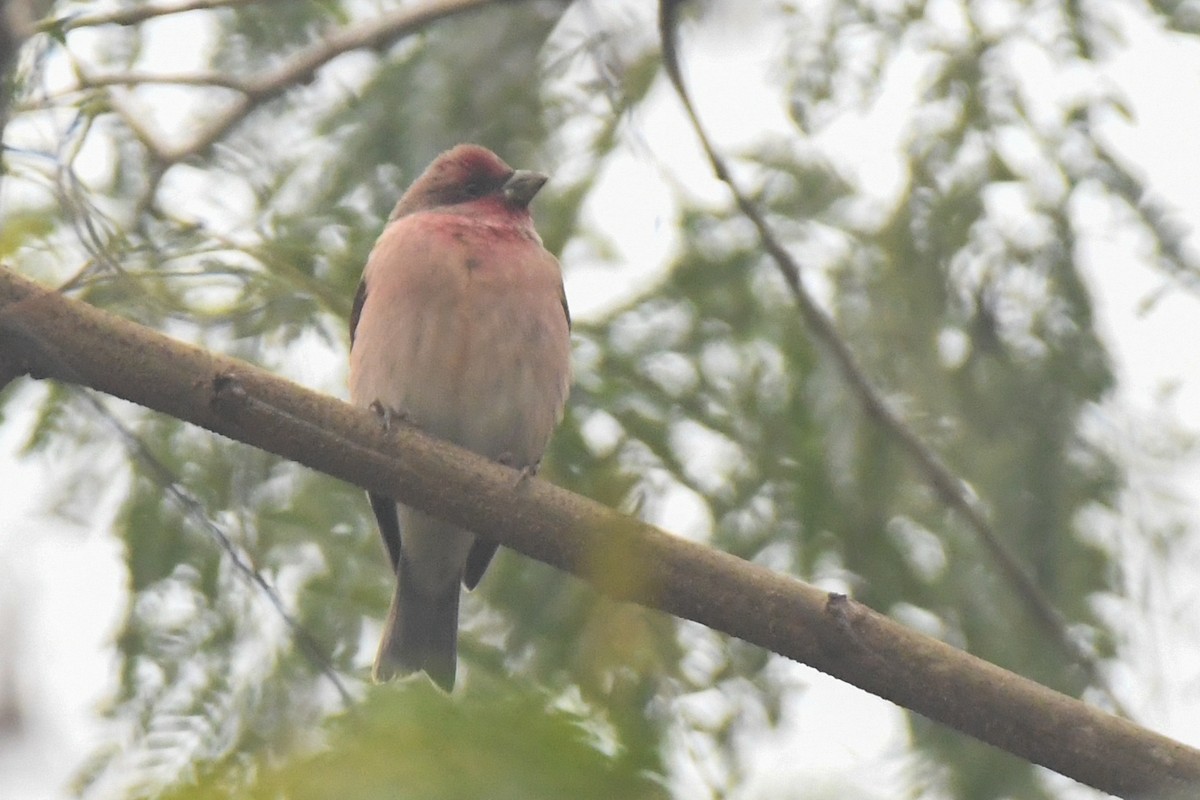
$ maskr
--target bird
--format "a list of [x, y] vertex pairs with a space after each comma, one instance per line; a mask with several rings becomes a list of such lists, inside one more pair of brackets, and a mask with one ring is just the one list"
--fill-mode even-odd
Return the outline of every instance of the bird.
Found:
[[[550, 437], [563, 416], [570, 385], [570, 318], [559, 261], [546, 249], [534, 227], [529, 204], [549, 178], [540, 172], [512, 169], [489, 148], [462, 143], [438, 155], [401, 196], [370, 253], [353, 304], [350, 323], [349, 389], [352, 404], [380, 412], [386, 421], [396, 417], [425, 431], [528, 474], [536, 470]], [[495, 542], [379, 494], [367, 493], [397, 582], [372, 674], [378, 683], [424, 671], [441, 690], [452, 692], [456, 678], [460, 584], [471, 590], [479, 583], [498, 546]]]

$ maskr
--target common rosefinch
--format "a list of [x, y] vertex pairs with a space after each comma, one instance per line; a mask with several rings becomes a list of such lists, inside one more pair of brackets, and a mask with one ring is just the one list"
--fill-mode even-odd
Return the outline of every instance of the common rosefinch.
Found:
[[[569, 388], [569, 316], [559, 266], [534, 229], [528, 205], [548, 178], [536, 172], [512, 169], [490, 150], [474, 145], [460, 145], [438, 156], [402, 196], [369, 257], [352, 311], [349, 383], [352, 403], [365, 407], [377, 404], [430, 433], [516, 468], [535, 468], [562, 413]], [[476, 587], [498, 545], [380, 495], [368, 495], [398, 581], [375, 664], [374, 678], [381, 681], [423, 669], [438, 686], [451, 691], [455, 680], [460, 581], [469, 589]]]

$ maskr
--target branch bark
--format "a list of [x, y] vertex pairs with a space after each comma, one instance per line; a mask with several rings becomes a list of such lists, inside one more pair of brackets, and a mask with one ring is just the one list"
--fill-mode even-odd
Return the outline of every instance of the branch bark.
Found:
[[1200, 795], [1200, 752], [908, 629], [858, 603], [704, 546], [688, 542], [537, 479], [518, 480], [514, 471], [400, 424], [384, 432], [373, 414], [296, 385], [246, 363], [204, 351], [72, 300], [0, 267], [0, 362], [17, 371], [91, 387], [261, 448], [491, 536], [508, 547], [578, 576], [614, 598], [636, 602], [703, 624], [801, 662], [1063, 775], [1124, 798], [1182, 798]]

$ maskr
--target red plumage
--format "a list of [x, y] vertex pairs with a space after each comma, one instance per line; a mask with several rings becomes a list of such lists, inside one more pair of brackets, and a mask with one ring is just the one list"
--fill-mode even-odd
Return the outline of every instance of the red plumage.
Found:
[[[440, 155], [404, 193], [368, 259], [351, 323], [350, 392], [353, 403], [366, 407], [376, 402], [430, 433], [520, 469], [536, 465], [563, 410], [569, 387], [569, 320], [558, 261], [541, 245], [527, 205], [546, 180], [545, 175], [512, 169], [490, 150], [473, 145], [460, 145]], [[452, 689], [455, 679], [459, 584], [476, 585], [496, 546], [456, 527], [378, 496], [370, 497], [397, 577], [397, 588], [373, 673], [378, 681], [423, 670], [443, 689]]]

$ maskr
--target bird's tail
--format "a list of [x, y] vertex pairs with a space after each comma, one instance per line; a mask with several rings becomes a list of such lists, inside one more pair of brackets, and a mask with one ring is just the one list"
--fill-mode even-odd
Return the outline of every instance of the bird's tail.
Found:
[[397, 571], [397, 582], [383, 636], [373, 670], [374, 680], [381, 682], [424, 670], [437, 686], [447, 692], [453, 689], [456, 673], [457, 633], [460, 590], [458, 581], [450, 582], [446, 589], [435, 596], [427, 595], [407, 574], [410, 568], [402, 552]]

